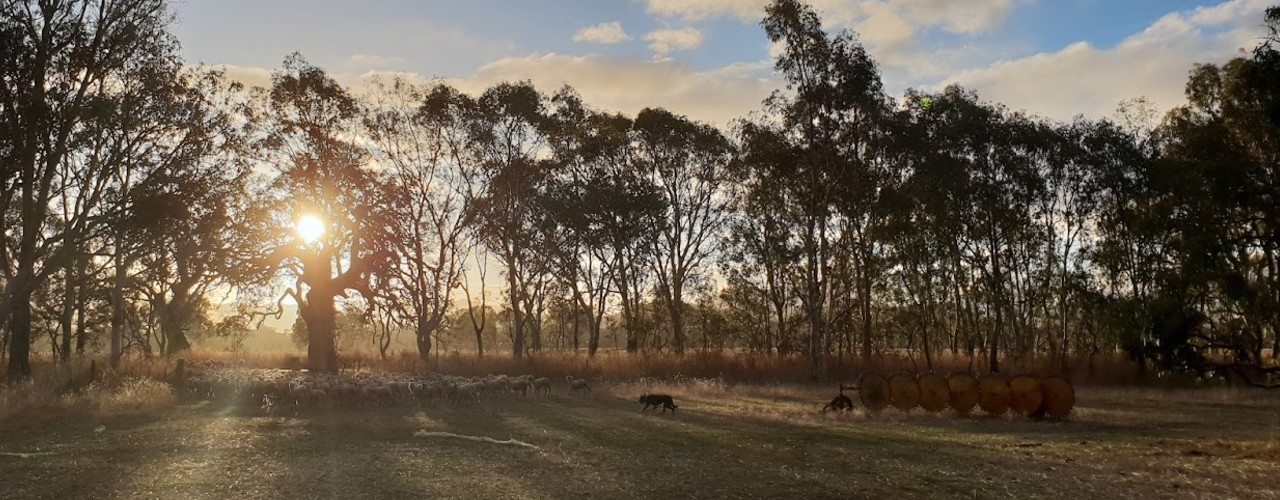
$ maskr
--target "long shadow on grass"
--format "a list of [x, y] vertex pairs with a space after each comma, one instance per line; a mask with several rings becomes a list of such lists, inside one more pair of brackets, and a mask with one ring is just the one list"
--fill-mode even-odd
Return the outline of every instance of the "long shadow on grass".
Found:
[[[569, 411], [536, 414], [537, 422], [552, 429], [552, 433], [587, 445], [580, 454], [588, 460], [635, 465], [617, 471], [618, 478], [628, 484], [659, 484], [658, 489], [646, 493], [685, 494], [706, 475], [716, 487], [715, 496], [759, 496], [761, 486], [779, 491], [805, 491], [805, 496], [844, 495], [891, 477], [905, 479], [901, 492], [911, 491], [922, 485], [916, 493], [927, 495], [971, 495], [974, 486], [967, 476], [936, 476], [938, 468], [952, 468], [958, 473], [978, 469], [991, 477], [1006, 476], [1027, 465], [1025, 457], [995, 455], [988, 450], [966, 446], [943, 446], [899, 432], [786, 423], [776, 419], [745, 416], [727, 416], [686, 407], [674, 415], [640, 415], [639, 408], [612, 398], [601, 400], [568, 400], [561, 402]], [[885, 493], [875, 489], [864, 489], [863, 494]]]

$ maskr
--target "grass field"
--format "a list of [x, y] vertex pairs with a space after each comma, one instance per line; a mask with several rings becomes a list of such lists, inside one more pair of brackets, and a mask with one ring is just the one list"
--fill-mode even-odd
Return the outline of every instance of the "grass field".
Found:
[[681, 407], [676, 414], [641, 413], [636, 397], [645, 388], [627, 383], [598, 388], [586, 397], [567, 396], [562, 386], [550, 397], [496, 400], [421, 409], [399, 408], [360, 411], [283, 409], [268, 417], [260, 409], [192, 401], [137, 415], [65, 420], [0, 433], [0, 498], [861, 498], [1280, 498], [1280, 392], [1216, 389], [1194, 390], [1078, 388], [1079, 403], [1071, 420], [1061, 422], [909, 414], [888, 410], [879, 415], [818, 413], [832, 390], [802, 385], [731, 385], [698, 381], [666, 387]]

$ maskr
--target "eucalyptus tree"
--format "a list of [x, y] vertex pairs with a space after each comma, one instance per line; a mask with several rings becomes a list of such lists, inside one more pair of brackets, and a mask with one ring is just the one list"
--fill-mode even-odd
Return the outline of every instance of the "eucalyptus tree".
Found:
[[954, 221], [960, 229], [958, 249], [964, 265], [979, 277], [990, 325], [986, 329], [986, 351], [990, 371], [997, 372], [999, 368], [999, 347], [1004, 341], [1012, 313], [1015, 272], [1020, 271], [1017, 256], [1038, 237], [1033, 222], [1033, 203], [1044, 195], [1044, 184], [1034, 167], [1040, 150], [1034, 123], [1021, 115], [1009, 113], [1001, 107], [980, 101], [974, 93], [952, 86], [931, 100], [928, 116], [932, 143], [940, 153], [934, 160], [952, 179], [946, 188], [958, 201], [951, 206], [959, 211]]
[[545, 289], [541, 285], [549, 271], [549, 257], [542, 247], [544, 215], [536, 206], [545, 186], [550, 168], [546, 134], [547, 97], [527, 82], [499, 84], [488, 89], [478, 98], [474, 114], [470, 119], [470, 132], [478, 166], [475, 181], [479, 187], [479, 196], [474, 200], [479, 235], [485, 247], [497, 257], [506, 277], [507, 299], [511, 315], [513, 356], [518, 359], [524, 355], [527, 333], [536, 330], [538, 294]]
[[420, 86], [397, 78], [390, 81], [374, 81], [366, 127], [377, 146], [377, 158], [389, 168], [392, 183], [403, 203], [394, 209], [398, 214], [393, 220], [400, 257], [399, 262], [381, 294], [391, 301], [382, 307], [392, 313], [402, 311], [400, 320], [414, 326], [419, 355], [426, 362], [432, 349], [432, 338], [440, 329], [452, 307], [454, 294], [461, 285], [463, 271], [472, 248], [468, 238], [473, 215], [472, 203], [478, 194], [471, 169], [476, 168], [469, 146], [467, 117], [474, 112], [475, 100], [446, 85]]
[[[247, 210], [250, 169], [247, 146], [248, 131], [242, 118], [247, 114], [246, 94], [240, 84], [229, 82], [218, 72], [198, 70], [170, 76], [175, 133], [170, 139], [181, 145], [182, 154], [141, 180], [133, 192], [129, 206], [118, 223], [124, 224], [129, 238], [138, 243], [134, 253], [140, 270], [132, 281], [142, 288], [157, 315], [165, 355], [187, 350], [191, 346], [184, 332], [205, 306], [210, 292], [220, 286], [232, 286], [245, 280], [236, 261], [245, 238], [239, 222]], [[148, 87], [153, 95], [161, 91], [156, 84]]]
[[[1170, 111], [1157, 135], [1157, 156], [1147, 179], [1155, 192], [1148, 229], [1159, 223], [1167, 230], [1153, 233], [1165, 251], [1157, 273], [1158, 297], [1151, 311], [1155, 353], [1165, 366], [1201, 369], [1223, 362], [1213, 359], [1212, 352], [1226, 354], [1231, 362], [1256, 367], [1264, 366], [1263, 349], [1275, 346], [1280, 316], [1280, 230], [1274, 222], [1280, 219], [1280, 193], [1275, 180], [1280, 177], [1280, 125], [1273, 114], [1280, 106], [1280, 60], [1267, 41], [1249, 58], [1239, 57], [1221, 65], [1197, 65], [1186, 85], [1188, 104]], [[1280, 23], [1280, 16], [1274, 8], [1267, 12], [1273, 35]]]
[[684, 317], [686, 292], [690, 285], [706, 279], [707, 265], [715, 250], [725, 224], [730, 197], [727, 191], [728, 163], [734, 152], [729, 140], [712, 126], [691, 122], [686, 118], [662, 109], [647, 108], [639, 113], [633, 125], [637, 169], [657, 189], [664, 210], [660, 217], [661, 223], [654, 226], [658, 231], [648, 239], [653, 253], [651, 264], [655, 269], [658, 294], [666, 306], [672, 329], [672, 347], [679, 354], [686, 348]]
[[776, 166], [794, 164], [799, 150], [789, 143], [775, 124], [744, 122], [739, 125], [740, 154], [731, 165], [731, 175], [739, 188], [733, 195], [733, 210], [728, 223], [728, 233], [722, 263], [730, 283], [753, 288], [765, 299], [769, 312], [763, 325], [763, 333], [766, 352], [773, 349], [780, 355], [792, 353], [798, 349], [791, 334], [789, 318], [798, 294], [790, 279], [791, 270], [799, 259], [800, 254], [790, 228], [799, 222], [788, 201], [788, 194], [782, 187], [786, 171]]
[[[841, 211], [848, 219], [847, 231], [869, 230], [871, 211], [880, 186], [867, 180], [875, 178], [878, 130], [876, 123], [887, 107], [877, 67], [853, 33], [845, 31], [834, 37], [828, 35], [814, 9], [798, 0], [776, 0], [766, 8], [766, 16], [762, 24], [770, 41], [782, 47], [774, 67], [787, 80], [787, 92], [777, 92], [765, 102], [767, 110], [777, 115], [779, 129], [796, 150], [796, 163], [773, 166], [785, 172], [783, 184], [800, 222], [800, 246], [803, 257], [801, 297], [809, 322], [809, 354], [812, 361], [811, 376], [818, 377], [825, 373], [826, 339], [826, 311], [831, 275], [833, 241], [838, 235]], [[862, 286], [873, 279], [870, 258], [870, 236], [864, 234], [859, 242], [858, 266], [866, 275]], [[864, 312], [864, 351], [870, 349], [870, 308]], [[863, 300], [870, 302], [869, 292]]]
[[[0, 206], [7, 207], [3, 233], [15, 235], [0, 254], [3, 265], [5, 290], [0, 309], [11, 335], [9, 369], [11, 380], [29, 375], [29, 343], [31, 335], [31, 293], [46, 281], [87, 237], [100, 216], [127, 205], [114, 203], [109, 192], [116, 189], [115, 201], [126, 199], [119, 194], [124, 169], [151, 169], [173, 154], [172, 129], [160, 125], [158, 133], [150, 125], [168, 119], [167, 115], [147, 115], [168, 96], [162, 91], [155, 95], [147, 94], [148, 76], [178, 65], [176, 43], [166, 30], [172, 18], [163, 0], [131, 0], [38, 2], [13, 0], [0, 3], [1, 56], [0, 114], [6, 145], [1, 147], [6, 180], [0, 190]], [[113, 356], [118, 359], [120, 314], [112, 319], [116, 335]], [[54, 213], [67, 206], [71, 215]], [[117, 294], [117, 314], [122, 305]]]
[[[593, 356], [599, 348], [601, 329], [612, 298], [619, 293], [614, 281], [626, 256], [611, 245], [606, 227], [615, 213], [611, 209], [618, 193], [614, 186], [620, 175], [630, 168], [632, 153], [629, 135], [632, 122], [624, 116], [599, 112], [586, 107], [575, 93], [566, 87], [553, 96], [554, 110], [546, 128], [554, 156], [556, 169], [539, 204], [547, 215], [553, 241], [549, 248], [554, 255], [559, 278], [570, 295], [576, 311], [586, 312], [588, 319], [587, 353]], [[579, 313], [574, 313], [575, 333], [579, 325]]]
[[335, 339], [337, 297], [346, 297], [348, 290], [358, 291], [367, 301], [377, 294], [370, 284], [382, 281], [395, 267], [397, 236], [393, 229], [397, 215], [392, 208], [405, 203], [383, 173], [370, 167], [370, 152], [356, 141], [362, 130], [360, 106], [353, 96], [319, 68], [309, 64], [297, 53], [287, 58], [283, 68], [272, 75], [272, 88], [261, 91], [258, 114], [265, 129], [258, 146], [262, 160], [275, 171], [254, 218], [254, 231], [261, 239], [261, 256], [256, 262], [259, 271], [292, 281], [277, 303], [289, 297], [298, 304], [300, 318], [306, 329], [309, 369], [333, 373], [338, 367]]

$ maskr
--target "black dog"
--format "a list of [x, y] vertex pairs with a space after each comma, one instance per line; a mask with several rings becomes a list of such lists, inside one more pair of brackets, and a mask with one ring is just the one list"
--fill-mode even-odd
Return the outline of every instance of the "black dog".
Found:
[[853, 402], [849, 397], [841, 393], [834, 398], [826, 405], [822, 408], [824, 413], [830, 410], [841, 411], [839, 410], [850, 411], [853, 407]]
[[672, 397], [668, 395], [656, 394], [646, 394], [639, 397], [639, 402], [646, 404], [642, 411], [643, 412], [651, 407], [657, 407], [661, 406], [663, 408], [662, 412], [664, 413], [668, 408], [674, 413], [677, 407], [674, 403]]
[[830, 410], [838, 411], [842, 410], [847, 411], [851, 411], [853, 408], [853, 403], [851, 399], [843, 393], [846, 390], [857, 390], [857, 387], [840, 384], [839, 389], [839, 394], [821, 409], [824, 413]]

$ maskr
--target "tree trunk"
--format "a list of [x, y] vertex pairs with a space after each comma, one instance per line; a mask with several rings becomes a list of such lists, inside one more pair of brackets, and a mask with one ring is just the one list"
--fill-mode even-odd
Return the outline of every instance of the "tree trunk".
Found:
[[864, 361], [870, 362], [872, 355], [872, 344], [871, 287], [870, 279], [865, 267], [864, 262], [863, 270], [859, 277], [860, 298], [862, 327], [861, 344], [862, 357]]
[[7, 371], [7, 378], [10, 383], [24, 380], [31, 375], [30, 358], [31, 312], [31, 291], [18, 279], [9, 284], [10, 305], [9, 330], [9, 363]]
[[429, 357], [433, 347], [431, 337], [433, 333], [439, 329], [442, 321], [424, 317], [417, 318], [416, 339], [420, 358], [425, 362], [429, 361]]
[[190, 350], [191, 345], [184, 332], [188, 316], [187, 311], [189, 307], [189, 302], [185, 293], [175, 290], [174, 296], [169, 302], [162, 315], [161, 328], [165, 343], [164, 355], [169, 356]]
[[995, 303], [994, 307], [995, 321], [990, 336], [988, 350], [990, 373], [999, 373], [999, 343], [1003, 328], [1004, 315], [1003, 314], [1005, 302], [1004, 297], [1003, 277], [998, 246], [992, 243], [993, 282]]
[[[82, 288], [77, 292], [76, 311], [76, 350], [77, 356], [83, 356], [87, 340], [86, 324], [87, 322], [86, 314], [88, 293]], [[82, 254], [79, 258], [76, 273], [76, 281], [79, 283], [85, 283], [85, 275], [88, 257], [87, 254]]]
[[312, 372], [323, 373], [337, 373], [337, 362], [335, 338], [335, 325], [336, 321], [335, 298], [334, 294], [326, 291], [313, 289], [307, 295], [306, 306], [302, 312], [308, 335], [308, 367]]
[[77, 298], [77, 285], [75, 273], [77, 259], [72, 259], [64, 269], [64, 293], [62, 309], [59, 319], [59, 328], [61, 336], [61, 343], [59, 351], [59, 359], [63, 362], [69, 361], [71, 349], [71, 341], [73, 334], [73, 320]]
[[823, 277], [820, 270], [822, 266], [820, 245], [819, 234], [818, 221], [811, 219], [809, 223], [808, 234], [807, 288], [807, 302], [806, 306], [810, 328], [809, 351], [811, 362], [811, 367], [810, 379], [819, 380], [825, 372], [824, 335], [823, 320], [822, 316], [824, 295], [821, 281]]
[[581, 311], [578, 305], [575, 303], [573, 310], [573, 324], [572, 331], [573, 349], [576, 353], [580, 347], [580, 321]]
[[513, 358], [518, 360], [523, 358], [524, 342], [524, 328], [521, 302], [520, 297], [521, 292], [518, 287], [517, 281], [514, 276], [516, 270], [512, 264], [508, 269], [509, 279], [508, 279], [510, 306], [512, 317], [512, 340]]
[[[673, 345], [674, 349], [677, 354], [683, 354], [686, 340], [684, 331], [683, 316], [682, 281], [683, 279], [673, 280], [673, 283], [669, 305], [671, 317], [673, 333]], [[704, 333], [704, 350], [705, 348], [705, 330]]]
[[631, 353], [635, 353], [639, 350], [640, 342], [635, 319], [638, 312], [633, 310], [633, 305], [631, 299], [632, 290], [630, 290], [630, 278], [627, 272], [627, 264], [620, 261], [619, 273], [618, 280], [623, 309], [624, 328], [626, 329], [626, 352]]
[[[110, 347], [109, 360], [112, 368], [116, 368], [123, 353], [123, 335], [125, 316], [124, 289], [127, 276], [127, 269], [124, 262], [125, 256], [123, 250], [117, 248], [117, 254], [115, 259], [114, 276], [112, 284], [111, 301], [112, 312], [111, 317]], [[117, 243], [121, 238], [117, 236]]]
[[[431, 335], [432, 329], [426, 323], [425, 318], [418, 318], [416, 333], [416, 341], [420, 359], [424, 361], [424, 363], [429, 362], [429, 358], [432, 348]], [[479, 336], [477, 339], [479, 345]]]

